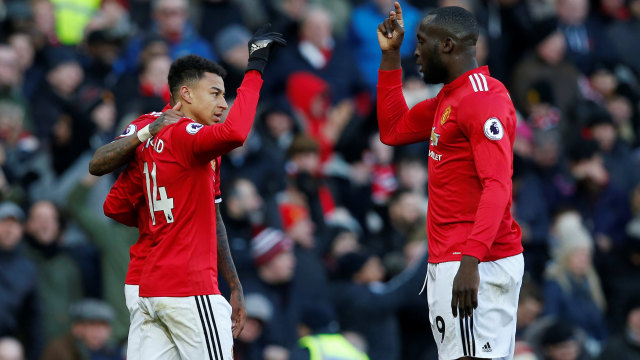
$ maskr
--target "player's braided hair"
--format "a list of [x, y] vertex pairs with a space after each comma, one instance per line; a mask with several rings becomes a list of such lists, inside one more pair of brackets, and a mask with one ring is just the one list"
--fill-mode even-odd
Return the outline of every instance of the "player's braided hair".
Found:
[[428, 14], [423, 21], [431, 26], [439, 27], [458, 39], [469, 45], [474, 46], [479, 35], [479, 26], [475, 17], [473, 14], [461, 7], [455, 6], [448, 6], [435, 9], [428, 13]]
[[212, 73], [224, 78], [226, 75], [226, 71], [218, 63], [196, 55], [189, 55], [179, 58], [172, 63], [168, 77], [169, 88], [173, 98], [175, 98], [179, 92], [180, 87], [184, 85], [193, 85], [203, 78], [205, 73]]

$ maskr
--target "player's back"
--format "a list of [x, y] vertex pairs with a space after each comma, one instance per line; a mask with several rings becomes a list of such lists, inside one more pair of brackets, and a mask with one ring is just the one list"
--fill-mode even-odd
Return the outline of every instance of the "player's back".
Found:
[[140, 296], [147, 297], [170, 296], [187, 296], [211, 294], [218, 294], [217, 268], [216, 215], [215, 217], [213, 171], [210, 164], [194, 157], [192, 147], [193, 137], [203, 126], [185, 117], [175, 124], [167, 126], [138, 149], [139, 166], [142, 172], [142, 189], [150, 211], [149, 227], [152, 233], [153, 239], [140, 282]]

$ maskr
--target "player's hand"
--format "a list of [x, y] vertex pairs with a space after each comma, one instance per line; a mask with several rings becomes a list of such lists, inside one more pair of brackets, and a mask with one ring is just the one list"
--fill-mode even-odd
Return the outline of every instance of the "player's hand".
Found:
[[404, 33], [404, 25], [401, 6], [398, 2], [394, 2], [395, 11], [391, 11], [388, 18], [378, 25], [377, 32], [378, 40], [382, 51], [399, 51], [403, 41]]
[[246, 311], [244, 302], [244, 298], [242, 290], [232, 290], [230, 298], [230, 304], [232, 308], [232, 314], [231, 318], [232, 322], [232, 333], [234, 338], [237, 338], [243, 330], [246, 320]]
[[478, 259], [472, 256], [464, 255], [461, 260], [459, 268], [453, 282], [451, 307], [454, 318], [458, 316], [458, 309], [461, 316], [472, 316], [474, 310], [478, 305], [478, 294], [479, 284]]
[[247, 67], [247, 71], [252, 70], [257, 70], [262, 74], [269, 59], [270, 49], [274, 46], [286, 46], [286, 42], [284, 39], [282, 34], [275, 32], [267, 32], [271, 25], [272, 24], [266, 24], [259, 28], [250, 40], [248, 44], [249, 50], [249, 62]]
[[186, 115], [180, 111], [182, 104], [179, 100], [172, 108], [167, 110], [160, 115], [154, 122], [149, 125], [149, 131], [153, 137], [162, 129], [166, 126], [175, 123]]

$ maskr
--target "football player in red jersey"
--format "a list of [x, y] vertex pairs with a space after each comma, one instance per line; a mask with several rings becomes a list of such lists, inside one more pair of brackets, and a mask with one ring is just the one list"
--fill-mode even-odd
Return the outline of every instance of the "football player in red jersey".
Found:
[[429, 140], [428, 164], [429, 178], [428, 186], [429, 204], [427, 219], [429, 265], [426, 280], [430, 322], [441, 360], [480, 358], [512, 358], [514, 353], [517, 303], [524, 269], [520, 228], [511, 215], [513, 156], [512, 150], [515, 135], [516, 115], [510, 96], [502, 83], [491, 77], [487, 67], [479, 67], [475, 58], [475, 48], [478, 35], [478, 25], [473, 15], [460, 7], [444, 7], [433, 10], [422, 20], [417, 33], [418, 44], [415, 53], [424, 81], [429, 84], [445, 83], [444, 87], [435, 98], [424, 100], [409, 110], [402, 93], [400, 48], [404, 35], [401, 6], [396, 2], [394, 11], [378, 26], [377, 33], [382, 53], [377, 90], [377, 111], [382, 143], [390, 145], [401, 145]]
[[[220, 121], [220, 117], [227, 107], [224, 97], [224, 84], [220, 75], [224, 75], [224, 71], [215, 64], [201, 58], [190, 57], [181, 62], [192, 64], [179, 71], [178, 82], [189, 83], [187, 98], [166, 107], [163, 112], [144, 115], [129, 126], [121, 138], [99, 149], [92, 160], [92, 173], [97, 174], [111, 171], [132, 157], [137, 146], [141, 153], [147, 146], [163, 151], [164, 141], [154, 141], [149, 139], [165, 126], [175, 123], [186, 115], [207, 124], [212, 124]], [[156, 174], [139, 166], [136, 155], [116, 182], [105, 203], [105, 214], [124, 224], [140, 227], [140, 239], [131, 249], [131, 259], [125, 289], [128, 307], [131, 313], [131, 324], [129, 338], [128, 358], [135, 359], [142, 358], [141, 345], [143, 317], [138, 305], [138, 286], [151, 244], [157, 245], [151, 227], [155, 219], [154, 212], [165, 205], [172, 206], [161, 199], [165, 193], [161, 190], [160, 199], [154, 198], [145, 199], [143, 193], [152, 176], [155, 185]], [[242, 144], [250, 129], [255, 113], [261, 81], [260, 77], [268, 59], [269, 49], [275, 44], [284, 46], [284, 41], [278, 33], [263, 34], [260, 30], [249, 42], [250, 59], [244, 84], [238, 91], [239, 95], [225, 123], [214, 125], [199, 136], [198, 148], [191, 148], [195, 153], [220, 154]], [[215, 357], [227, 359], [231, 357], [232, 335], [236, 338], [242, 330], [245, 318], [242, 292], [228, 248], [226, 233], [217, 205], [220, 201], [219, 182], [219, 157], [206, 164], [212, 173], [207, 175], [208, 186], [212, 191], [207, 194], [215, 198], [215, 222], [210, 218], [202, 221], [213, 225], [216, 241], [211, 241], [214, 262], [208, 264], [216, 274], [215, 285], [204, 292], [217, 293], [217, 267], [232, 288], [231, 301], [232, 313], [230, 318], [219, 320], [230, 324], [229, 328], [216, 328], [214, 332], [208, 326], [201, 329], [202, 341], [199, 345], [204, 352], [197, 356]], [[177, 355], [182, 347], [187, 350], [188, 346], [177, 345], [175, 341], [163, 343], [149, 331], [149, 346], [160, 352], [147, 355], [152, 358]], [[199, 298], [209, 306], [200, 310], [208, 323], [220, 317], [220, 311], [230, 307], [225, 299], [204, 297]], [[199, 131], [202, 125], [189, 119], [181, 119], [189, 123], [185, 129], [190, 134]], [[198, 87], [204, 77], [212, 87]], [[197, 70], [203, 63], [211, 72]], [[211, 302], [224, 303], [212, 310]], [[186, 99], [185, 112], [180, 111]], [[172, 281], [177, 273], [169, 277]], [[195, 68], [189, 68], [195, 62]], [[186, 282], [193, 280], [182, 278]], [[207, 191], [206, 187], [198, 190]]]

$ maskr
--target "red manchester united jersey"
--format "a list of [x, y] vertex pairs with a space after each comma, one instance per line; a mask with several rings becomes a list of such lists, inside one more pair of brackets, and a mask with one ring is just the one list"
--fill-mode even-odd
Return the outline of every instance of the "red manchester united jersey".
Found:
[[427, 222], [429, 261], [435, 263], [460, 260], [463, 255], [471, 255], [482, 261], [491, 261], [522, 253], [520, 228], [511, 215], [513, 158], [512, 148], [515, 136], [516, 113], [508, 92], [502, 83], [490, 76], [486, 66], [469, 71], [445, 86], [435, 98], [423, 101], [409, 110], [402, 94], [401, 70], [380, 71], [377, 93], [378, 99], [378, 119], [382, 142], [391, 145], [400, 145], [429, 140], [428, 166], [429, 176], [428, 186], [429, 200]]
[[[137, 158], [133, 158], [118, 178], [107, 196], [103, 207], [105, 215], [125, 225], [139, 228], [139, 237], [137, 241], [130, 249], [130, 260], [125, 283], [132, 285], [139, 285], [141, 275], [146, 257], [150, 249], [151, 239], [151, 234], [148, 222], [150, 213], [142, 191], [142, 173], [139, 168]], [[133, 121], [119, 138], [132, 135], [139, 129], [154, 121], [162, 113], [153, 113], [144, 115]], [[220, 183], [220, 157], [210, 163], [214, 169], [214, 187], [216, 203], [221, 202]], [[168, 105], [163, 110], [163, 112], [172, 107]], [[138, 150], [141, 148], [145, 144], [141, 144]]]
[[137, 149], [138, 165], [142, 175], [141, 189], [144, 194], [149, 213], [148, 225], [152, 235], [150, 248], [140, 280], [140, 296], [147, 297], [174, 296], [178, 297], [213, 294], [219, 294], [217, 275], [217, 255], [215, 197], [217, 183], [212, 180], [219, 164], [211, 161], [236, 147], [241, 146], [248, 135], [254, 118], [262, 82], [259, 72], [252, 71], [247, 73], [225, 123], [204, 126], [186, 117], [174, 124], [166, 126], [159, 133]]

